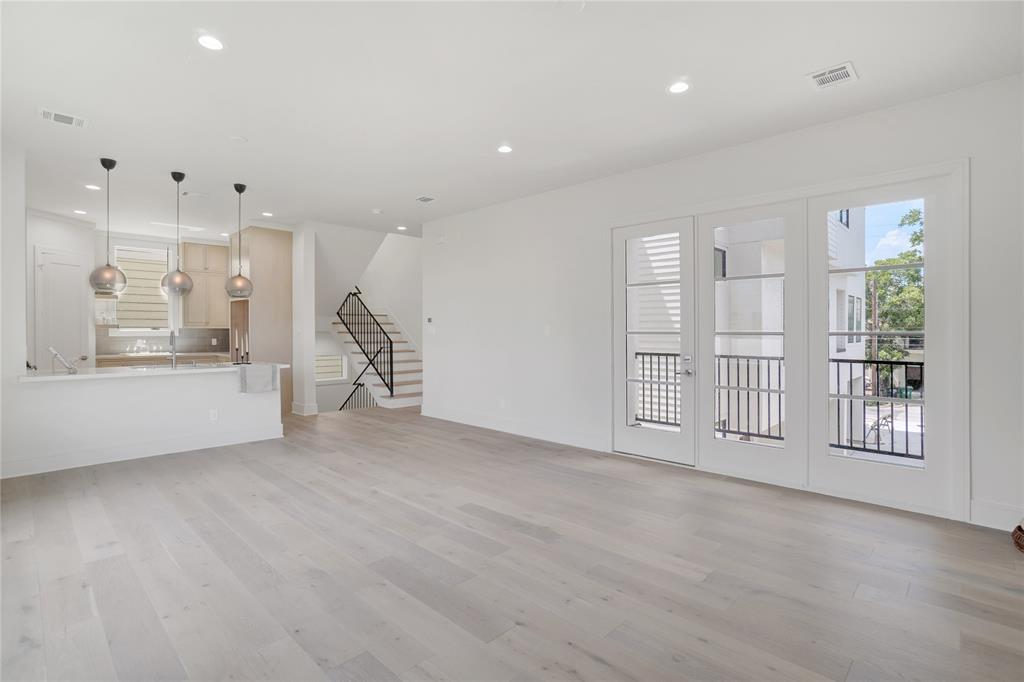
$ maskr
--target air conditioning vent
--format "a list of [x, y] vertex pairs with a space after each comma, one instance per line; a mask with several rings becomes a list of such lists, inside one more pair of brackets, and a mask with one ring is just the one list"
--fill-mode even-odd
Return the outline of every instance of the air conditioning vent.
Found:
[[57, 124], [80, 128], [85, 127], [86, 121], [82, 118], [67, 114], [55, 112], [51, 110], [44, 109], [40, 109], [39, 112], [42, 119]]
[[421, 196], [416, 199], [416, 201], [423, 203], [429, 203], [435, 200], [433, 199], [435, 198], [428, 196]]
[[851, 62], [847, 62], [842, 64], [820, 71], [809, 74], [809, 77], [818, 89], [826, 89], [844, 83], [859, 80]]

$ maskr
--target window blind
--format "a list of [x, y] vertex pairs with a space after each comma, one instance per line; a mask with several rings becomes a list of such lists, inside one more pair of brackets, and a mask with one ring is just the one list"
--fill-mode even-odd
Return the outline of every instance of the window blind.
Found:
[[326, 354], [318, 354], [316, 357], [316, 363], [315, 372], [316, 380], [337, 379], [343, 378], [342, 359], [340, 355]]
[[116, 307], [118, 325], [123, 328], [168, 328], [168, 301], [160, 287], [160, 282], [167, 270], [166, 261], [127, 256], [118, 254], [117, 264], [125, 274], [128, 286], [117, 300]]

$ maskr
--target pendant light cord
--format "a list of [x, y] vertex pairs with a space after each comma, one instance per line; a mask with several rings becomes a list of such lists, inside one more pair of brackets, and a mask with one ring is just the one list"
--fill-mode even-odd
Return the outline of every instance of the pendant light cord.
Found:
[[239, 246], [238, 259], [238, 275], [241, 276], [241, 207], [241, 191], [238, 194], [238, 242]]
[[109, 206], [110, 202], [109, 177], [110, 170], [106, 168], [106, 211], [107, 233], [106, 245], [107, 257], [107, 261], [106, 265], [110, 267], [110, 218], [109, 220], [110, 211]]
[[180, 182], [176, 182], [176, 270], [180, 271], [181, 255], [180, 228]]

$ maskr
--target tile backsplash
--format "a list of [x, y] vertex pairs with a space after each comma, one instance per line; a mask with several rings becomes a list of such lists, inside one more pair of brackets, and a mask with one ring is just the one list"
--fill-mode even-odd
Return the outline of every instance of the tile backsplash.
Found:
[[[109, 332], [118, 328], [98, 325], [96, 329], [96, 355], [99, 356], [141, 351], [170, 351], [170, 335], [152, 336], [111, 336]], [[219, 329], [182, 329], [177, 336], [176, 343], [178, 352], [194, 352], [227, 353], [229, 348], [228, 339], [228, 328]]]

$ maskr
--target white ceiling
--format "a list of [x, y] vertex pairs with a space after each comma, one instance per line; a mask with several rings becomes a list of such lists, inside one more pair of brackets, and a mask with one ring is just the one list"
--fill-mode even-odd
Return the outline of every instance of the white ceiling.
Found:
[[[271, 210], [284, 226], [308, 219], [386, 231], [405, 223], [415, 235], [426, 220], [999, 78], [1021, 70], [1021, 3], [585, 3], [567, 1], [547, 3], [16, 3], [2, 2], [3, 132], [24, 140], [29, 148], [29, 206], [69, 215], [76, 208], [103, 223], [103, 193], [84, 190], [85, 183], [104, 184], [98, 156], [114, 156], [112, 223], [114, 230], [172, 234], [174, 211], [171, 169], [189, 174], [182, 188], [209, 196], [182, 200], [182, 223], [207, 228], [194, 236], [214, 237], [235, 225], [234, 181], [246, 182], [245, 222], [263, 221], [259, 212]], [[827, 91], [813, 90], [806, 73], [851, 59], [862, 80]], [[39, 119], [41, 106], [88, 119], [84, 130], [61, 127]], [[196, 45], [201, 30], [219, 36], [226, 48], [214, 53]], [[664, 89], [680, 77], [693, 85], [688, 93], [670, 96]], [[414, 200], [425, 193], [437, 199], [427, 206]], [[505, 141], [515, 149], [510, 155], [495, 152]]]

